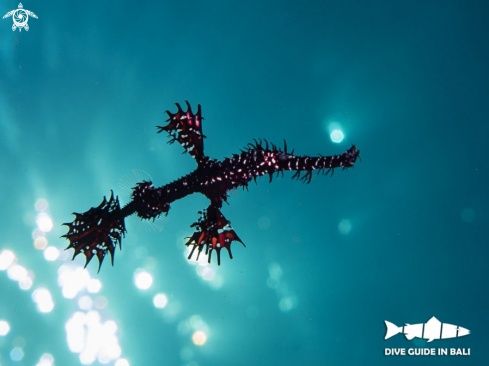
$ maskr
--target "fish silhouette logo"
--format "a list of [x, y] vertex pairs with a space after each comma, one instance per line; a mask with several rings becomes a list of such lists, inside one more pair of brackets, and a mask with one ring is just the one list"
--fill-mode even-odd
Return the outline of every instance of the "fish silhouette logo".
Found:
[[411, 341], [414, 337], [419, 338], [426, 339], [430, 342], [436, 339], [445, 339], [465, 336], [471, 334], [468, 329], [458, 326], [441, 322], [433, 316], [433, 317], [423, 324], [407, 324], [403, 327], [399, 327], [389, 321], [385, 321], [386, 331], [385, 339], [388, 339], [400, 333], [404, 333], [406, 338]]
[[27, 32], [29, 29], [29, 27], [27, 23], [29, 18], [29, 16], [33, 17], [37, 19], [38, 17], [33, 12], [23, 9], [23, 7], [22, 3], [19, 3], [18, 8], [11, 11], [4, 15], [3, 18], [4, 19], [8, 17], [12, 16], [13, 21], [12, 30], [14, 31], [18, 28], [20, 33], [22, 29], [23, 27]]

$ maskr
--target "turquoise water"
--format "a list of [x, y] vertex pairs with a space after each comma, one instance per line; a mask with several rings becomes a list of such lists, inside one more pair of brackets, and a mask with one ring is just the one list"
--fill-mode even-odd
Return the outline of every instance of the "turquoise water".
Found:
[[[29, 31], [12, 30], [12, 16], [0, 21], [0, 334], [0, 365], [155, 365], [210, 366], [231, 365], [486, 365], [488, 289], [488, 165], [486, 147], [489, 135], [489, 82], [488, 5], [484, 2], [419, 2], [253, 1], [244, 3], [208, 1], [170, 2], [87, 2], [24, 2], [23, 7], [39, 16], [28, 18]], [[219, 159], [237, 152], [255, 137], [281, 144], [284, 138], [298, 155], [341, 154], [354, 144], [361, 150], [361, 160], [347, 172], [337, 170], [333, 177], [316, 176], [309, 186], [295, 180], [262, 178], [247, 191], [233, 192], [223, 212], [246, 245], [233, 244], [233, 261], [224, 254], [220, 266], [187, 262], [184, 241], [208, 200], [196, 194], [174, 203], [162, 231], [139, 224], [135, 218], [126, 219], [127, 233], [112, 268], [107, 258], [98, 275], [96, 259], [83, 271], [84, 257], [72, 260], [62, 223], [73, 221], [72, 212], [84, 212], [110, 194], [111, 189], [126, 203], [121, 186], [138, 170], [149, 174], [158, 187], [193, 171], [196, 162], [154, 128], [166, 121], [165, 111], [185, 102], [202, 105], [206, 155]], [[385, 319], [399, 326], [428, 322], [431, 317], [470, 329], [470, 336], [444, 340], [408, 340], [401, 334], [385, 340]], [[385, 348], [469, 348], [470, 356], [385, 356]], [[1, 1], [1, 15], [18, 8], [17, 2]], [[336, 127], [345, 134], [341, 143], [333, 143], [329, 133]]]

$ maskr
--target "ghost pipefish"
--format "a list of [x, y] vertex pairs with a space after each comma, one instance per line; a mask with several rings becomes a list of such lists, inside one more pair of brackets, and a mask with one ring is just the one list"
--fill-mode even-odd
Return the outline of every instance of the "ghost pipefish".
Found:
[[360, 152], [354, 145], [341, 155], [312, 157], [294, 155], [294, 149], [289, 153], [285, 139], [283, 149], [265, 140], [255, 140], [237, 154], [219, 161], [204, 155], [201, 108], [199, 104], [195, 115], [191, 109], [190, 105], [187, 101], [187, 110], [183, 111], [177, 102], [177, 113], [166, 112], [169, 117], [167, 126], [157, 126], [158, 133], [167, 132], [170, 138], [169, 143], [179, 142], [184, 149], [184, 153], [188, 152], [196, 161], [197, 167], [193, 172], [159, 188], [155, 188], [151, 181], [138, 182], [132, 190], [132, 200], [121, 209], [118, 198], [112, 191], [109, 199], [104, 198], [99, 206], [91, 208], [83, 214], [76, 213], [73, 222], [62, 224], [68, 226], [68, 232], [62, 236], [70, 241], [66, 249], [74, 248], [73, 259], [82, 252], [86, 258], [85, 268], [95, 255], [98, 259], [100, 268], [107, 252], [111, 254], [111, 261], [113, 266], [116, 244], [121, 248], [121, 241], [126, 232], [124, 220], [127, 216], [135, 214], [141, 219], [150, 220], [168, 214], [171, 203], [194, 193], [201, 193], [210, 200], [209, 206], [198, 214], [202, 216], [191, 226], [195, 231], [188, 239], [185, 245], [192, 248], [188, 260], [197, 249], [197, 259], [204, 250], [210, 264], [212, 252], [216, 252], [218, 265], [220, 265], [220, 252], [224, 247], [232, 260], [231, 243], [236, 241], [244, 244], [221, 212], [222, 203], [227, 201], [229, 191], [240, 187], [247, 188], [250, 181], [268, 174], [270, 183], [275, 173], [283, 175], [283, 171], [296, 171], [292, 177], [307, 183], [311, 182], [313, 172], [327, 174], [337, 168], [346, 169], [354, 166]]

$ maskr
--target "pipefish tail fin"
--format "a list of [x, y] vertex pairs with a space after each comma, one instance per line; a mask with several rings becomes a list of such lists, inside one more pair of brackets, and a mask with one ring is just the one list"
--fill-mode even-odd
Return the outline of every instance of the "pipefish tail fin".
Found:
[[66, 249], [74, 248], [74, 252], [73, 259], [81, 253], [85, 255], [86, 259], [85, 268], [95, 255], [99, 262], [98, 272], [107, 253], [110, 253], [112, 266], [114, 262], [115, 249], [118, 242], [121, 249], [121, 241], [126, 232], [124, 221], [125, 217], [120, 207], [119, 201], [117, 195], [114, 199], [113, 191], [108, 201], [104, 195], [102, 202], [99, 206], [90, 208], [88, 211], [82, 214], [74, 212], [75, 218], [72, 223], [64, 223], [63, 225], [68, 226], [68, 232], [61, 237], [68, 239], [70, 243]]

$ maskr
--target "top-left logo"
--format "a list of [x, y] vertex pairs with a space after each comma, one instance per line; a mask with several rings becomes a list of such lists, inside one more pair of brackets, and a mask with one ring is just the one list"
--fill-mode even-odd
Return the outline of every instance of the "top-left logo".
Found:
[[19, 3], [18, 8], [9, 12], [5, 15], [3, 17], [4, 19], [8, 17], [12, 16], [13, 21], [12, 30], [14, 31], [18, 28], [20, 32], [24, 27], [27, 32], [29, 29], [29, 27], [27, 23], [28, 21], [29, 16], [31, 16], [37, 19], [38, 17], [33, 12], [23, 9], [23, 7], [22, 3]]

